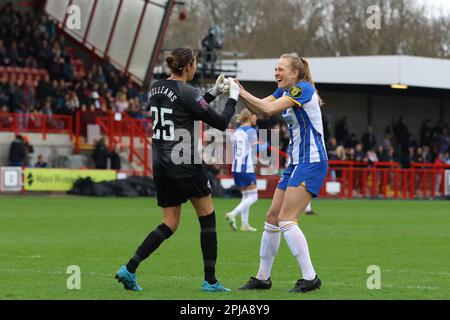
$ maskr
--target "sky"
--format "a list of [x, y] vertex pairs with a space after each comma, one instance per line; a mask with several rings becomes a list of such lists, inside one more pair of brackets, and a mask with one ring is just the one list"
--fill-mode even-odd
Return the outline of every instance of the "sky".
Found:
[[433, 14], [438, 15], [442, 14], [441, 13], [441, 8], [446, 14], [450, 14], [450, 0], [417, 0], [418, 3], [427, 3], [433, 10]]

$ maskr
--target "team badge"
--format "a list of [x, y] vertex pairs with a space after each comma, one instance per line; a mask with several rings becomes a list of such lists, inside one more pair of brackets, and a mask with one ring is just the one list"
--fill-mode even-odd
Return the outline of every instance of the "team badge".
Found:
[[298, 86], [294, 86], [290, 91], [289, 94], [293, 97], [300, 97], [302, 93], [302, 88]]

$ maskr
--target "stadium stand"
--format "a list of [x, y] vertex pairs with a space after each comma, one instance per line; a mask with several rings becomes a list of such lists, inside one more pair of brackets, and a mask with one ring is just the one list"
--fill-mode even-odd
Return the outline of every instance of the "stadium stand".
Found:
[[[46, 15], [37, 15], [33, 12], [19, 12], [9, 5], [0, 9], [0, 131], [29, 132], [65, 133], [76, 136], [75, 152], [86, 151], [91, 153], [93, 144], [87, 141], [88, 125], [100, 125], [102, 134], [108, 135], [109, 147], [123, 142], [123, 136], [135, 130], [140, 132], [135, 134], [144, 137], [150, 135], [141, 106], [146, 102], [146, 93], [143, 87], [138, 85], [108, 62], [92, 59], [82, 60], [77, 52], [80, 48], [69, 41], [59, 31], [56, 23]], [[364, 167], [372, 167], [374, 163], [381, 162], [385, 163], [398, 162], [401, 169], [427, 163], [450, 164], [449, 149], [450, 145], [449, 124], [440, 122], [434, 124], [431, 119], [425, 120], [420, 132], [420, 137], [414, 137], [402, 118], [397, 118], [393, 124], [387, 124], [382, 137], [371, 137], [370, 133], [358, 137], [351, 129], [345, 119], [339, 119], [332, 125], [329, 118], [324, 117], [325, 136], [329, 160], [355, 162]], [[271, 119], [259, 118], [257, 127], [267, 129], [280, 129], [281, 164], [285, 166], [289, 143], [286, 125], [278, 118]], [[105, 119], [112, 119], [112, 112], [122, 112], [125, 119], [129, 119], [131, 124], [135, 120], [140, 129], [132, 129], [128, 127], [113, 128]], [[149, 144], [145, 143], [141, 147], [141, 153], [130, 150], [128, 159], [139, 158], [144, 174], [152, 173], [145, 163], [149, 162]], [[219, 177], [227, 174], [227, 169], [225, 165]], [[119, 137], [112, 133], [120, 130]], [[374, 139], [368, 143], [367, 137]]]

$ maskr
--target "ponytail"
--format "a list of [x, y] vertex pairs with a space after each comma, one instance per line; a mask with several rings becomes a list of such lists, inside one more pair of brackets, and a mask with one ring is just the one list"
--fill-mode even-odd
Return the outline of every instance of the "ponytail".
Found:
[[[284, 54], [279, 58], [286, 59], [290, 59], [291, 63], [291, 68], [294, 70], [298, 71], [298, 76], [297, 81], [309, 82], [316, 90], [317, 94], [319, 93], [315, 87], [315, 84], [312, 77], [312, 76], [310, 64], [305, 58], [301, 57], [299, 57], [297, 53], [293, 52], [294, 53]], [[320, 106], [321, 106], [325, 104], [318, 94], [319, 102]]]

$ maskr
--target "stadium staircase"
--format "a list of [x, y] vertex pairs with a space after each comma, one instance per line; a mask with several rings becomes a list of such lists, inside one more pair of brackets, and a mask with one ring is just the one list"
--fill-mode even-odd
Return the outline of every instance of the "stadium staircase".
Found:
[[96, 118], [96, 123], [100, 128], [101, 134], [106, 137], [107, 143], [110, 150], [117, 144], [126, 151], [128, 160], [131, 167], [129, 171], [133, 171], [133, 173], [140, 173], [146, 176], [150, 176], [153, 174], [151, 164], [151, 146], [152, 126], [150, 120], [132, 118], [126, 113], [116, 113], [112, 112], [107, 116]]

